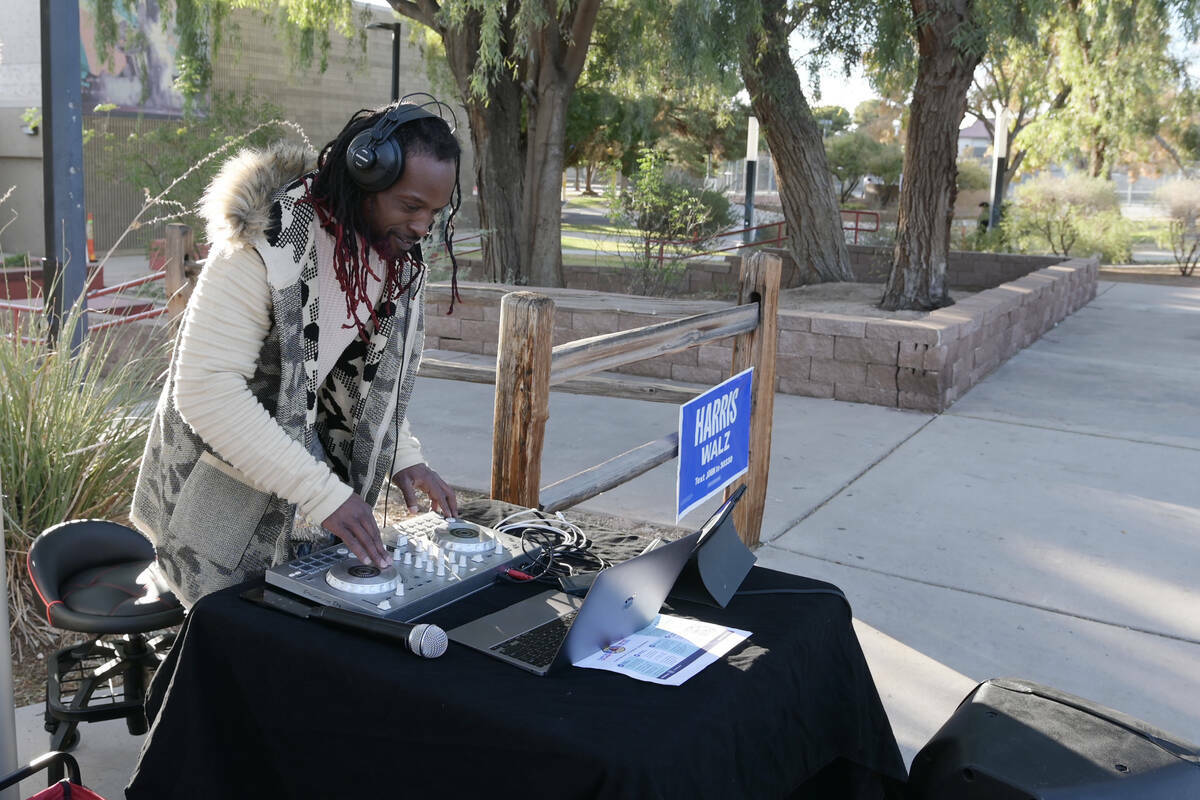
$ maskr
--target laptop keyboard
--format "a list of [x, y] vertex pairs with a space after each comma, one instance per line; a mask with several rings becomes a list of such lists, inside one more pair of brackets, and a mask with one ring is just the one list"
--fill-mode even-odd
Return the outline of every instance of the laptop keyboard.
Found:
[[541, 667], [548, 666], [552, 661], [578, 613], [576, 609], [557, 618], [491, 647], [490, 650], [534, 666]]

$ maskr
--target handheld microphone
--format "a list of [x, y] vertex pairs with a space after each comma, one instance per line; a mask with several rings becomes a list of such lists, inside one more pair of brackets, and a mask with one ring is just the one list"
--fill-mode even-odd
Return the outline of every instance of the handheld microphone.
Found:
[[435, 658], [444, 654], [448, 646], [448, 637], [443, 629], [435, 625], [423, 623], [415, 624], [386, 619], [330, 606], [316, 605], [285, 593], [274, 591], [261, 586], [252, 588], [242, 595], [245, 599], [301, 618], [316, 620], [328, 625], [365, 633], [399, 643], [411, 653], [426, 658]]
[[448, 647], [448, 637], [443, 629], [435, 625], [423, 623], [415, 624], [379, 618], [330, 606], [319, 606], [312, 609], [310, 616], [329, 624], [360, 631], [401, 643], [410, 653], [426, 658], [435, 658], [444, 654]]

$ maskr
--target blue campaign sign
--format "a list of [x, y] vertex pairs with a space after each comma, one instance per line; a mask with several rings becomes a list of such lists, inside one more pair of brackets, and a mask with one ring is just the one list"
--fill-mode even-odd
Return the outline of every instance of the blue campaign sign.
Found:
[[713, 387], [680, 407], [679, 428], [679, 451], [677, 481], [677, 521], [748, 470], [748, 458], [753, 367]]

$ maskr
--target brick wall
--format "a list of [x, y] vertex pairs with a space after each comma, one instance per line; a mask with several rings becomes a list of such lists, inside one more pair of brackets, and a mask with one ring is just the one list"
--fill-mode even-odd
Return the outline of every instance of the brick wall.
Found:
[[[784, 393], [930, 411], [942, 411], [998, 366], [1095, 296], [1099, 265], [1095, 258], [1072, 260], [1039, 269], [912, 321], [786, 310], [780, 310], [777, 356], [777, 390]], [[554, 344], [719, 309], [728, 305], [720, 301], [665, 300], [571, 289], [538, 289], [556, 302]], [[452, 316], [447, 316], [449, 287], [433, 284], [427, 292], [427, 347], [479, 354], [496, 353], [500, 297], [521, 287], [464, 283]], [[628, 365], [622, 373], [713, 385], [728, 376], [732, 355], [730, 340]]]

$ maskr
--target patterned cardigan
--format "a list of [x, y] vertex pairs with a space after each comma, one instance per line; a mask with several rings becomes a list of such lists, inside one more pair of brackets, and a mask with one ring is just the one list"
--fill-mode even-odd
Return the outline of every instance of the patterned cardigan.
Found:
[[[208, 190], [202, 210], [207, 217], [213, 258], [242, 247], [253, 247], [264, 261], [271, 298], [270, 327], [247, 387], [285, 432], [313, 453], [315, 436], [336, 475], [373, 506], [388, 473], [419, 364], [424, 336], [423, 273], [397, 301], [384, 298], [376, 308], [377, 324], [369, 343], [358, 339], [345, 350], [327, 379], [318, 387], [319, 299], [315, 236], [323, 235], [310, 205], [300, 201], [306, 191], [299, 178], [313, 168], [311, 151], [281, 145], [265, 151], [244, 151], [227, 165]], [[158, 563], [179, 599], [188, 606], [205, 594], [248, 579], [292, 557], [296, 542], [325, 535], [319, 528], [295, 524], [296, 504], [256, 488], [239, 470], [221, 460], [181, 416], [173, 399], [178, 365], [173, 361], [154, 414], [134, 494], [132, 522], [154, 542]], [[413, 271], [424, 272], [418, 257], [405, 262], [406, 280]]]

